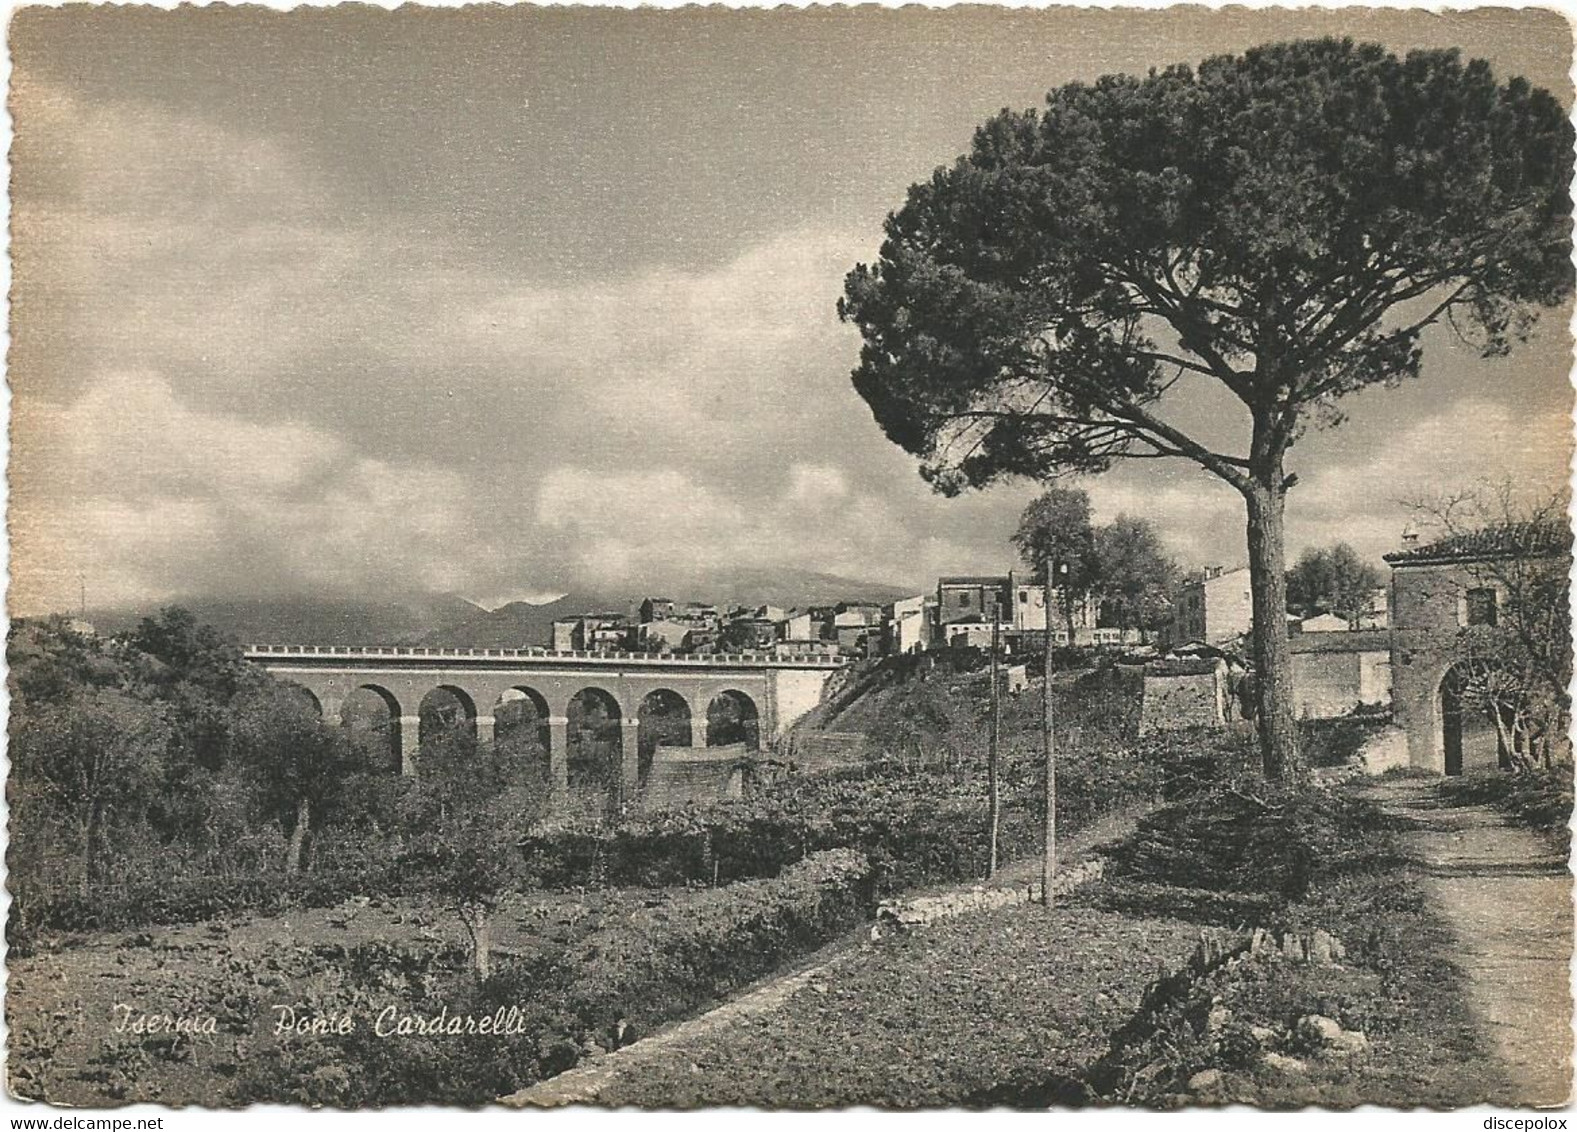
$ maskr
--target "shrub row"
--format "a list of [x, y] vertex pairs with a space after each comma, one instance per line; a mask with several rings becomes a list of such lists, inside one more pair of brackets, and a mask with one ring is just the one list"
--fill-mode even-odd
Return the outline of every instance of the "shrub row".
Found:
[[[979, 767], [917, 770], [899, 761], [884, 761], [818, 775], [790, 777], [757, 799], [641, 816], [611, 829], [564, 827], [540, 832], [521, 841], [527, 875], [542, 886], [666, 885], [772, 877], [810, 853], [839, 848], [855, 849], [871, 859], [878, 889], [883, 892], [982, 876], [989, 856], [986, 794]], [[1065, 830], [1075, 829], [1103, 813], [1153, 797], [1159, 776], [1157, 762], [1142, 755], [1093, 756], [1083, 753], [1059, 767], [1058, 818]], [[1003, 818], [999, 845], [1003, 860], [1035, 851], [1044, 821], [1039, 763], [1019, 752], [1003, 760]]]
[[82, 890], [33, 888], [17, 895], [7, 927], [8, 942], [15, 947], [28, 948], [40, 931], [114, 931], [159, 924], [191, 923], [244, 912], [268, 916], [292, 908], [333, 906], [353, 896], [381, 897], [436, 892], [438, 883], [428, 871], [393, 863], [380, 869], [315, 871], [289, 876], [280, 873], [246, 874], [229, 877], [182, 878], [163, 881], [142, 879]]
[[575, 961], [574, 1012], [595, 1032], [611, 1032], [621, 1020], [642, 1031], [718, 998], [865, 921], [875, 904], [872, 865], [863, 855], [848, 848], [816, 853], [785, 868], [778, 878], [742, 882], [701, 892], [675, 910], [639, 910], [626, 922], [594, 932]]
[[[841, 850], [811, 855], [774, 878], [694, 892], [681, 902], [605, 923], [569, 953], [504, 959], [494, 976], [479, 984], [464, 974], [412, 979], [400, 999], [411, 1014], [487, 1015], [515, 1006], [526, 1021], [523, 1032], [511, 1035], [451, 1035], [381, 1040], [366, 1025], [348, 1035], [271, 1043], [246, 1060], [230, 1102], [300, 1103], [355, 1108], [401, 1104], [478, 1105], [570, 1068], [594, 1049], [611, 1048], [705, 1005], [834, 938], [867, 917], [873, 904], [871, 867], [859, 853]], [[351, 1011], [366, 1017], [386, 1001], [386, 956], [368, 962], [355, 955], [340, 971], [343, 984], [312, 1007], [321, 1012]]]

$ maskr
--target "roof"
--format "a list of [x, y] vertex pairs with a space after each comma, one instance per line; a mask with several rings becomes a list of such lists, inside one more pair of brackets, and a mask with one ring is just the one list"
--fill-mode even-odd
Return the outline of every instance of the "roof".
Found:
[[940, 577], [938, 581], [939, 587], [954, 585], [987, 586], [1006, 586], [1010, 579], [1004, 575], [1000, 576], [960, 576]]
[[1145, 675], [1149, 677], [1167, 677], [1196, 676], [1216, 673], [1226, 667], [1225, 661], [1219, 658], [1164, 659], [1150, 661], [1144, 665]]
[[1564, 522], [1510, 523], [1454, 534], [1425, 545], [1383, 555], [1385, 561], [1393, 566], [1421, 565], [1528, 556], [1558, 556], [1571, 554], [1572, 532]]
[[1248, 566], [1232, 566], [1234, 567], [1223, 568], [1207, 576], [1199, 576], [1186, 580], [1182, 583], [1181, 588], [1200, 588], [1247, 571]]

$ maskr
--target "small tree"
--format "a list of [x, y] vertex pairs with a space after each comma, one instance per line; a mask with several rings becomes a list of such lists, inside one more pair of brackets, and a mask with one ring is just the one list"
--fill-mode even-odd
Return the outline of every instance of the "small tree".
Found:
[[[1456, 51], [1414, 51], [1401, 60], [1378, 46], [1331, 39], [1277, 44], [1148, 74], [1071, 83], [1050, 93], [1043, 111], [1002, 112], [977, 129], [971, 153], [910, 189], [904, 208], [889, 216], [879, 262], [852, 270], [838, 310], [865, 338], [854, 384], [891, 440], [923, 459], [922, 474], [948, 494], [1008, 477], [1103, 471], [1119, 458], [1183, 458], [1197, 463], [1245, 500], [1261, 754], [1266, 775], [1278, 779], [1298, 768], [1283, 560], [1288, 451], [1310, 425], [1335, 426], [1349, 394], [1419, 375], [1424, 330], [1445, 318], [1487, 356], [1506, 353], [1543, 307], [1571, 294], [1572, 130], [1556, 98], [1518, 78], [1500, 85], [1485, 61], [1462, 62]], [[1184, 429], [1166, 408], [1207, 382], [1240, 403], [1244, 428], [1234, 446]]]
[[1344, 618], [1353, 626], [1371, 608], [1373, 592], [1384, 584], [1384, 577], [1378, 568], [1363, 561], [1348, 543], [1338, 543], [1330, 548], [1306, 548], [1287, 576], [1288, 606], [1306, 615], [1325, 612]]
[[471, 941], [474, 971], [483, 980], [491, 975], [491, 924], [500, 901], [519, 879], [517, 842], [522, 830], [530, 826], [544, 810], [545, 787], [535, 761], [520, 758], [524, 744], [479, 744], [464, 734], [454, 730], [424, 744], [420, 787], [422, 795], [413, 861], [435, 875], [441, 893], [458, 915]]
[[161, 705], [151, 705], [113, 688], [82, 688], [42, 704], [23, 699], [14, 703], [9, 738], [13, 782], [36, 787], [36, 796], [58, 808], [77, 828], [82, 889], [102, 880], [106, 873], [106, 831], [112, 816], [138, 821], [160, 782], [174, 732]]
[[1096, 566], [1096, 591], [1101, 603], [1102, 614], [1124, 630], [1139, 628], [1149, 630], [1163, 623], [1170, 617], [1172, 596], [1177, 586], [1179, 573], [1176, 563], [1166, 552], [1154, 525], [1145, 519], [1120, 513], [1112, 523], [1097, 528], [1095, 534]]
[[1075, 643], [1076, 610], [1087, 601], [1098, 582], [1098, 560], [1088, 494], [1083, 489], [1050, 488], [1026, 507], [1012, 540], [1023, 559], [1046, 585], [1047, 619], [1047, 647], [1051, 649], [1051, 618], [1054, 596], [1060, 603], [1070, 646]]
[[263, 809], [290, 831], [285, 866], [291, 876], [301, 871], [305, 846], [317, 817], [342, 778], [354, 772], [359, 762], [343, 729], [325, 724], [302, 689], [264, 677], [255, 678], [237, 697], [233, 708], [235, 749], [240, 762], [256, 784]]

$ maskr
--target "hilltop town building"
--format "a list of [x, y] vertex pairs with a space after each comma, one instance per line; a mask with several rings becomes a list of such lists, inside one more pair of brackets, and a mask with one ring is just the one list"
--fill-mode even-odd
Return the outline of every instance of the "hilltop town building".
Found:
[[1200, 642], [1220, 646], [1249, 632], [1252, 620], [1252, 610], [1249, 573], [1246, 567], [1225, 570], [1218, 566], [1206, 568], [1203, 577], [1186, 583], [1180, 589], [1173, 603], [1173, 619], [1170, 638], [1172, 644]]

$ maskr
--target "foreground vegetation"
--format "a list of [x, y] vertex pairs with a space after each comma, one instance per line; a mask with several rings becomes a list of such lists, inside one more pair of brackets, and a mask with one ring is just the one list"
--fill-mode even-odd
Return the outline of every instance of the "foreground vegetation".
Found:
[[[1273, 1107], [1381, 1105], [1451, 1107], [1504, 1099], [1508, 1083], [1467, 1008], [1458, 945], [1428, 901], [1420, 867], [1400, 847], [1401, 826], [1350, 788], [1289, 790], [1249, 778], [1225, 777], [1209, 788], [1187, 794], [1141, 822], [1134, 836], [1115, 849], [1106, 880], [1087, 895], [1100, 908], [1153, 915], [1162, 910], [1199, 925], [1217, 942], [1208, 960], [1181, 969], [1152, 986], [1143, 1007], [1112, 1035], [1108, 1049], [1081, 1070], [1078, 1083], [1087, 1101], [1160, 1107], [1236, 1103]], [[1059, 1074], [1013, 1084], [992, 1094], [1001, 1101], [1027, 1105], [1067, 1098], [1069, 1083]]]
[[1399, 849], [1400, 828], [1349, 787], [1276, 789], [1244, 770], [1255, 754], [1241, 736], [1179, 735], [1162, 763], [1168, 803], [1141, 820], [1133, 834], [1106, 848], [1107, 874], [1048, 912], [1032, 905], [964, 915], [883, 938], [828, 963], [769, 1016], [736, 1020], [614, 1080], [597, 1095], [598, 1103], [679, 1107], [726, 1104], [803, 1107], [864, 1103], [901, 1107], [1251, 1104], [1262, 1107], [1386, 1105], [1453, 1107], [1508, 1097], [1501, 1068], [1466, 1009], [1456, 944], [1427, 900], [1416, 864]]
[[[986, 863], [984, 676], [962, 672], [880, 671], [837, 709], [836, 727], [865, 731], [874, 750], [863, 763], [825, 774], [764, 776], [744, 800], [635, 816], [616, 824], [543, 821], [535, 787], [499, 752], [442, 738], [426, 746], [415, 781], [355, 768], [332, 736], [287, 711], [282, 733], [258, 706], [283, 707], [282, 692], [239, 668], [227, 700], [212, 675], [226, 645], [168, 617], [127, 642], [88, 641], [51, 626], [12, 644], [17, 712], [10, 976], [11, 1088], [20, 1095], [82, 1105], [132, 1100], [239, 1105], [265, 1100], [358, 1107], [402, 1103], [484, 1104], [727, 998], [748, 983], [839, 939], [849, 950], [749, 1040], [723, 1034], [696, 1054], [706, 1073], [659, 1072], [601, 1098], [610, 1103], [1172, 1104], [1185, 1103], [1458, 1105], [1500, 1096], [1504, 1085], [1465, 1011], [1452, 948], [1390, 826], [1371, 805], [1337, 790], [1269, 786], [1255, 774], [1252, 736], [1238, 730], [1138, 738], [1122, 688], [1096, 670], [1059, 677], [1060, 828], [1072, 834], [1104, 814], [1162, 804], [1110, 851], [1107, 878], [1048, 914], [1030, 906], [962, 917], [873, 943], [856, 934], [883, 896], [982, 875]], [[1032, 853], [1041, 827], [1039, 696], [1032, 692], [1002, 706], [1003, 857]], [[108, 734], [132, 736], [102, 794], [66, 792], [44, 762]], [[1355, 721], [1308, 729], [1304, 745], [1318, 764], [1341, 763], [1371, 725]], [[1558, 813], [1560, 782], [1507, 779], [1492, 789], [1528, 815]], [[1334, 938], [1344, 951], [1335, 965], [1269, 948], [1235, 959], [1258, 928], [1274, 941]], [[460, 1018], [507, 1020], [504, 1033], [384, 1033], [390, 1024]], [[61, 702], [142, 722], [128, 731], [70, 729]], [[74, 828], [81, 854], [51, 855], [46, 836]], [[1185, 963], [1203, 929], [1219, 941], [1212, 962]], [[180, 1033], [157, 1018], [211, 1020]], [[1331, 1027], [1352, 1046], [1332, 1054]]]
[[[544, 821], [539, 785], [521, 771], [520, 752], [475, 746], [442, 731], [424, 743], [415, 780], [376, 771], [285, 688], [243, 665], [233, 647], [175, 612], [118, 641], [81, 637], [60, 623], [23, 627], [12, 639], [19, 771], [11, 782], [20, 822], [13, 840], [12, 987], [6, 1010], [17, 1040], [11, 1083], [20, 1094], [79, 1104], [138, 1099], [233, 1104], [264, 1100], [352, 1106], [392, 1103], [485, 1103], [712, 1003], [867, 920], [880, 897], [916, 886], [981, 876], [986, 862], [983, 684], [978, 676], [908, 688], [905, 703], [934, 709], [885, 718], [896, 738], [859, 765], [827, 774], [763, 777], [745, 800], [636, 816], [617, 824]], [[1144, 752], [1102, 740], [1084, 745], [1065, 773], [1058, 814], [1066, 830], [1153, 796], [1158, 775]], [[1034, 849], [1041, 822], [1034, 706], [1011, 703], [1004, 721], [1004, 845], [1009, 854]], [[387, 1005], [417, 1017], [510, 1015], [511, 1034], [380, 1036], [374, 1022]], [[117, 1003], [158, 1018], [212, 1019], [212, 1033], [139, 1029], [118, 1015]], [[286, 1009], [305, 1025], [360, 1020], [349, 1030], [274, 1033]], [[74, 794], [51, 770], [59, 761], [93, 770]], [[73, 710], [104, 718], [139, 724], [73, 730]], [[85, 815], [94, 825], [73, 854], [56, 848]], [[108, 764], [86, 763], [96, 740], [122, 735]]]

